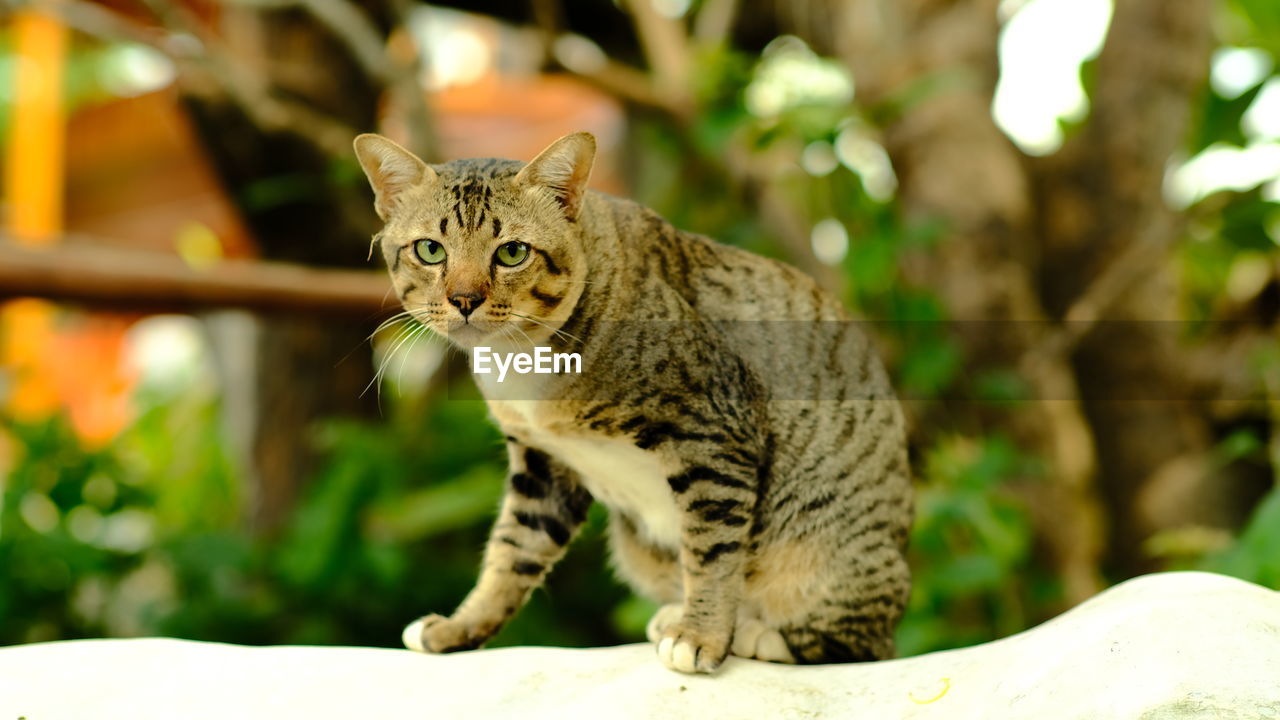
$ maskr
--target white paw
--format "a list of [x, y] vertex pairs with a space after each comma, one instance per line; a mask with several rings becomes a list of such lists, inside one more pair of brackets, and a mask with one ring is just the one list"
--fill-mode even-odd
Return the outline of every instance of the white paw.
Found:
[[764, 661], [783, 663], [794, 663], [795, 659], [778, 631], [768, 627], [756, 618], [741, 618], [736, 627], [732, 647], [732, 654], [745, 658], [752, 658]]
[[668, 637], [661, 640], [658, 647], [658, 655], [661, 662], [670, 669], [686, 673], [695, 673], [696, 650], [689, 641], [683, 641], [677, 642], [675, 638]]
[[649, 641], [656, 644], [660, 642], [667, 628], [679, 622], [683, 616], [683, 606], [677, 602], [661, 606], [651, 618], [646, 627], [646, 636]]
[[657, 653], [660, 660], [667, 668], [684, 673], [712, 673], [718, 669], [728, 653], [728, 633], [717, 633], [698, 630], [678, 624], [667, 628], [658, 644]]
[[402, 633], [402, 643], [409, 649], [426, 653], [448, 653], [475, 649], [482, 646], [491, 634], [477, 629], [474, 625], [459, 619], [433, 614], [420, 618], [409, 624]]
[[414, 621], [407, 626], [402, 633], [402, 642], [406, 648], [418, 652], [428, 652], [423, 644], [423, 631], [425, 627], [425, 617]]

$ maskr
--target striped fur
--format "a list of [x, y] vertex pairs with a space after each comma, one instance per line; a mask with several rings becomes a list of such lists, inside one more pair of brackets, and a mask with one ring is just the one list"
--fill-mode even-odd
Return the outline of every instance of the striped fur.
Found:
[[[480, 344], [517, 350], [537, 343], [583, 354], [583, 375], [475, 377], [507, 439], [512, 473], [477, 586], [452, 616], [424, 618], [420, 645], [434, 653], [478, 647], [515, 613], [564, 551], [594, 498], [609, 507], [615, 569], [635, 590], [667, 605], [650, 623], [650, 634], [667, 666], [687, 672], [711, 672], [730, 653], [775, 661], [809, 663], [872, 660], [893, 656], [892, 633], [908, 598], [910, 579], [904, 552], [911, 519], [911, 492], [901, 413], [879, 360], [839, 303], [790, 266], [678, 230], [642, 205], [584, 190], [595, 149], [589, 134], [564, 137], [531, 163], [472, 159], [429, 167], [382, 137], [361, 135], [356, 146], [386, 222], [381, 245], [401, 300], [419, 319], [466, 351]], [[491, 260], [497, 247], [512, 240], [529, 244], [528, 258], [515, 268], [500, 267]], [[447, 248], [448, 261], [430, 266], [416, 260], [412, 247], [417, 239], [437, 240]], [[479, 303], [467, 318], [450, 299], [461, 293]]]

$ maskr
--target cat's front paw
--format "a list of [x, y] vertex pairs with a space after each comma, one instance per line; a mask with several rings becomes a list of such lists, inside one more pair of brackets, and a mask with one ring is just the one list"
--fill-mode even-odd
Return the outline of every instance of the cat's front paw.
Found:
[[660, 643], [668, 628], [680, 622], [683, 617], [683, 605], [679, 603], [670, 603], [659, 608], [649, 621], [646, 627], [646, 636], [648, 640], [656, 645]]
[[431, 653], [446, 653], [474, 649], [483, 644], [485, 638], [477, 638], [467, 625], [451, 618], [433, 614], [416, 620], [408, 625], [402, 633], [402, 641], [407, 648], [418, 652]]
[[682, 621], [666, 627], [658, 644], [658, 657], [667, 668], [686, 673], [712, 673], [718, 669], [728, 653], [732, 630], [716, 632], [698, 628]]

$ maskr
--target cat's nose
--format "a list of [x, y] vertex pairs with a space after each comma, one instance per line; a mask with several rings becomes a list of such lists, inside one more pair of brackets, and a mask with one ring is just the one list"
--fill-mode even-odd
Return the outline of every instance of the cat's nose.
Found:
[[457, 294], [449, 296], [448, 301], [458, 309], [465, 319], [468, 316], [485, 301], [485, 295], [480, 293], [472, 293], [468, 294]]

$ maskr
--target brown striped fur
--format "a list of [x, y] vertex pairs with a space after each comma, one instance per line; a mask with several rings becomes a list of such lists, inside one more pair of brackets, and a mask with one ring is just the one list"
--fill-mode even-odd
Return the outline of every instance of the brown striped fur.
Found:
[[[357, 154], [376, 192], [378, 212], [387, 223], [379, 238], [396, 289], [407, 311], [465, 351], [481, 345], [514, 350], [542, 344], [582, 354], [582, 375], [525, 375], [497, 384], [491, 375], [475, 377], [508, 441], [511, 471], [477, 586], [451, 616], [427, 616], [414, 629], [409, 643], [437, 653], [479, 647], [515, 613], [563, 553], [593, 499], [609, 507], [615, 569], [639, 592], [665, 604], [648, 630], [667, 666], [687, 672], [712, 672], [729, 653], [785, 662], [832, 662], [882, 659], [893, 655], [892, 633], [910, 593], [905, 548], [911, 517], [911, 494], [902, 416], [879, 360], [840, 303], [790, 266], [678, 230], [642, 205], [585, 190], [595, 147], [591, 135], [580, 133], [560, 139], [529, 164], [503, 160], [463, 160], [430, 167], [383, 137], [364, 135], [356, 140]], [[492, 260], [498, 246], [513, 240], [529, 244], [528, 259], [509, 269]], [[449, 258], [438, 265], [424, 265], [412, 252], [419, 238], [441, 242]]]

